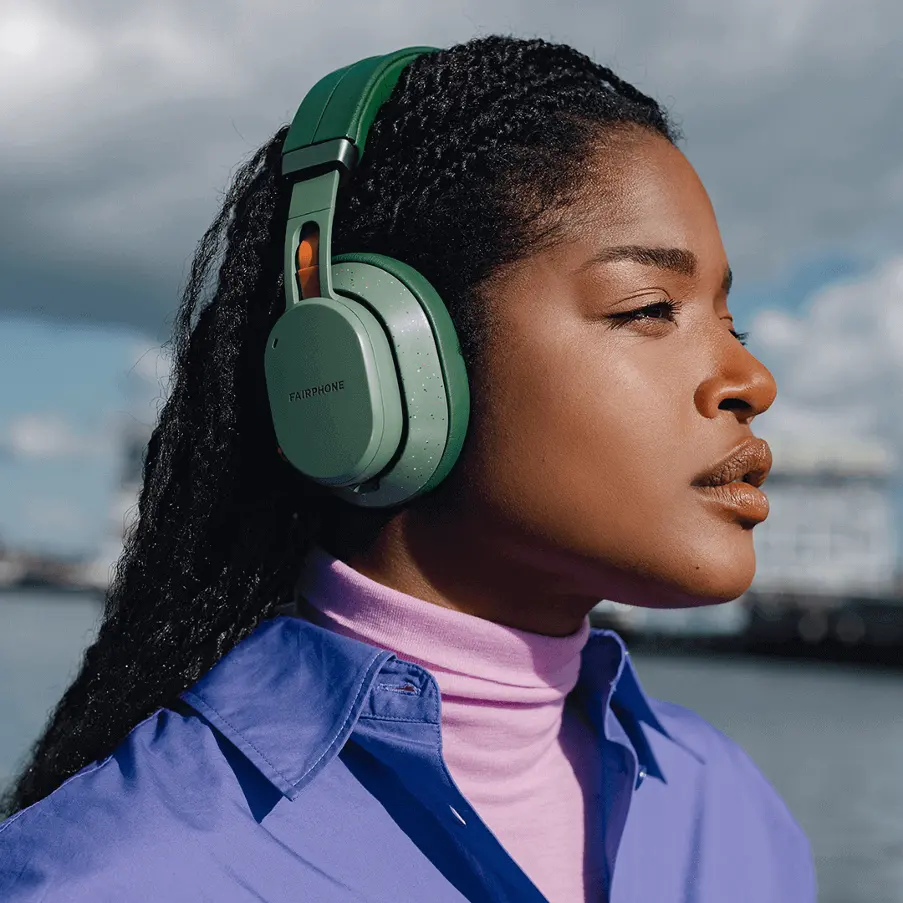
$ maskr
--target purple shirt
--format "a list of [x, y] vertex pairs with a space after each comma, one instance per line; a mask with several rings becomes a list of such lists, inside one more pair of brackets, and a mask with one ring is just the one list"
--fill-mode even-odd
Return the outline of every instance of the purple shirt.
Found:
[[[45, 799], [0, 825], [0, 900], [9, 903], [484, 903], [543, 903], [543, 897], [476, 814], [449, 776], [441, 755], [439, 692], [429, 672], [390, 653], [293, 617], [279, 617], [265, 624], [228, 654], [170, 709], [162, 709], [137, 726], [109, 758], [88, 766]], [[693, 712], [645, 697], [619, 636], [594, 629], [584, 649], [577, 698], [599, 736], [603, 771], [601, 808], [606, 833], [597, 851], [611, 903], [815, 903], [816, 891], [809, 843], [772, 787], [738, 747]]]

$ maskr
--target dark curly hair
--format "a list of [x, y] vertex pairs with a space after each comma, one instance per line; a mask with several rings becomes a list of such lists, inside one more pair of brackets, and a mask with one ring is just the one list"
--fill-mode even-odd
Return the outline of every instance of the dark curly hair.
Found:
[[[172, 387], [146, 451], [137, 521], [129, 534], [106, 599], [102, 626], [4, 805], [8, 814], [40, 800], [86, 764], [107, 756], [137, 723], [168, 704], [291, 597], [301, 563], [312, 543], [335, 529], [364, 543], [394, 512], [350, 509], [278, 459], [264, 380], [263, 351], [270, 329], [283, 310], [283, 238], [291, 185], [279, 175], [285, 126], [236, 171], [220, 212], [198, 245], [174, 327]], [[416, 59], [404, 72], [373, 124], [360, 165], [339, 196], [333, 236], [333, 252], [370, 251], [403, 260], [424, 274], [448, 305], [472, 381], [480, 378], [480, 357], [491, 325], [485, 287], [500, 269], [555, 241], [582, 187], [593, 150], [613, 131], [644, 128], [676, 142], [676, 131], [657, 103], [572, 47], [492, 35]]]

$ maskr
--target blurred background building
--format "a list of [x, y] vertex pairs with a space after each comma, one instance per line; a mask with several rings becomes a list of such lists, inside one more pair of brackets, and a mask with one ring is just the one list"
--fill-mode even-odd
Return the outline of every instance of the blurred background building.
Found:
[[113, 569], [121, 554], [125, 537], [137, 517], [137, 504], [142, 482], [144, 456], [150, 432], [148, 427], [131, 419], [125, 419], [122, 423], [120, 443], [121, 455], [118, 485], [112, 495], [112, 500], [107, 517], [107, 532], [96, 554], [82, 561], [73, 576], [74, 581], [81, 587], [103, 594], [111, 583]]

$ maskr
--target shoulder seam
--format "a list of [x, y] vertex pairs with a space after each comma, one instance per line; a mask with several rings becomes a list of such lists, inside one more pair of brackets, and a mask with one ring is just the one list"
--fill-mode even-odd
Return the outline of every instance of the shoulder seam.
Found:
[[30, 812], [36, 807], [49, 798], [54, 794], [79, 778], [85, 777], [99, 769], [113, 757], [109, 756], [102, 760], [96, 761], [65, 780], [51, 793], [12, 815], [7, 821], [0, 825], [0, 834], [4, 833], [7, 829], [24, 815]]
[[161, 712], [167, 709], [162, 705], [144, 719], [133, 726], [117, 745], [111, 753], [102, 759], [92, 762], [65, 780], [50, 793], [23, 809], [17, 812], [0, 825], [0, 834], [6, 831], [12, 824], [60, 791], [78, 778], [86, 777], [101, 768], [114, 758], [116, 750], [140, 727], [158, 717]]

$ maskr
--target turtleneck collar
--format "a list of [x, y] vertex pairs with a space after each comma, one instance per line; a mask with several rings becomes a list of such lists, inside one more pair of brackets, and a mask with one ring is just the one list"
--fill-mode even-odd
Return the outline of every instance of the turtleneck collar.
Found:
[[468, 697], [484, 694], [486, 701], [513, 701], [522, 689], [521, 702], [562, 702], [578, 681], [582, 652], [590, 633], [588, 617], [577, 632], [564, 637], [551, 637], [516, 629], [418, 599], [373, 581], [317, 546], [308, 554], [298, 585], [298, 594], [307, 604], [304, 616], [328, 629], [394, 652], [400, 658], [422, 665], [434, 673], [445, 696], [448, 682], [442, 675], [455, 675], [472, 679], [466, 688], [458, 680], [452, 681], [458, 689], [466, 689]]

